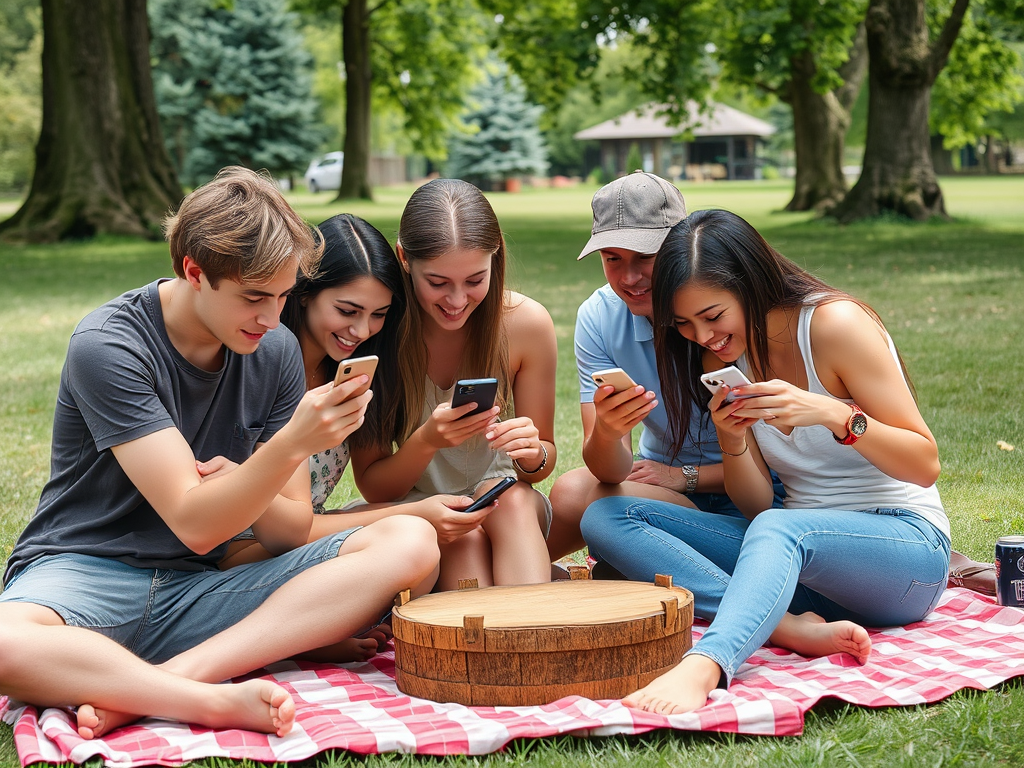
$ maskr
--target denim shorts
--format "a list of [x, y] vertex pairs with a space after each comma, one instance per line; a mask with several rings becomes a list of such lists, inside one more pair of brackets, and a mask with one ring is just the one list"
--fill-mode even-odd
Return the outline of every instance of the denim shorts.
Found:
[[146, 661], [160, 664], [244, 619], [288, 580], [316, 565], [336, 558], [346, 538], [358, 528], [352, 528], [267, 560], [242, 565], [227, 570], [189, 571], [138, 568], [113, 559], [68, 553], [39, 558], [21, 571], [0, 595], [0, 602], [26, 602], [45, 606], [56, 612], [68, 626], [87, 628], [107, 636]]

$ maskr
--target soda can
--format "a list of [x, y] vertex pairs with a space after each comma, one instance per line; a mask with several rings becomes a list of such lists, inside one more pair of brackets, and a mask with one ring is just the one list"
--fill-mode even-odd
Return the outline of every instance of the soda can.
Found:
[[1024, 535], [1013, 535], [1000, 537], [997, 541], [995, 547], [995, 562], [997, 589], [997, 601], [999, 605], [1024, 608]]

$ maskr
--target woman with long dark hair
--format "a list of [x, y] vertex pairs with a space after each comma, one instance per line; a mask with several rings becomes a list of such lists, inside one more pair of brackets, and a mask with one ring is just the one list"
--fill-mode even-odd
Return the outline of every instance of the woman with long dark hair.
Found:
[[[653, 276], [655, 337], [663, 397], [678, 441], [687, 433], [691, 404], [705, 404], [715, 424], [723, 457], [726, 490], [746, 519], [713, 515], [640, 499], [604, 499], [592, 505], [584, 519], [584, 534], [613, 566], [618, 556], [647, 556], [694, 593], [695, 614], [712, 621], [710, 627], [678, 666], [624, 700], [628, 705], [667, 714], [689, 711], [704, 705], [711, 690], [728, 684], [738, 668], [765, 640], [812, 657], [845, 651], [863, 663], [872, 648], [865, 626], [895, 626], [920, 620], [935, 607], [946, 585], [950, 550], [949, 525], [935, 485], [939, 472], [937, 444], [920, 414], [901, 360], [878, 315], [865, 304], [824, 283], [775, 251], [746, 220], [725, 211], [700, 211], [674, 226], [659, 252]], [[734, 363], [754, 383], [709, 395], [699, 376]], [[787, 493], [783, 509], [774, 509], [770, 469], [777, 473]], [[591, 512], [617, 517], [618, 525], [586, 526]]]
[[[403, 405], [397, 381], [399, 374], [399, 335], [406, 308], [401, 269], [387, 238], [365, 220], [349, 214], [339, 214], [318, 225], [324, 241], [324, 251], [318, 272], [311, 277], [300, 276], [284, 307], [281, 320], [299, 339], [308, 389], [333, 381], [340, 360], [377, 354], [379, 360], [372, 384], [373, 396], [367, 408], [364, 423], [342, 444], [309, 457], [312, 500], [314, 513], [309, 542], [395, 514], [420, 516], [432, 523], [440, 539], [461, 535], [475, 526], [475, 516], [456, 511], [470, 503], [469, 498], [432, 496], [404, 505], [354, 503], [333, 511], [324, 508], [349, 462], [350, 452], [390, 449], [402, 420]], [[220, 567], [224, 568], [272, 556], [247, 532], [233, 542]]]

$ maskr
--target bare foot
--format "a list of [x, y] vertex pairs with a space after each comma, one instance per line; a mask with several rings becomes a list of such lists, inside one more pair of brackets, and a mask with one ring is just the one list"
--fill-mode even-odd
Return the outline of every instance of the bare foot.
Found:
[[296, 712], [294, 700], [286, 689], [269, 680], [253, 679], [241, 683], [217, 685], [215, 693], [220, 695], [211, 696], [209, 712], [200, 714], [195, 722], [200, 725], [220, 729], [243, 729], [266, 733], [274, 733], [281, 738], [291, 731], [295, 721]]
[[84, 739], [98, 738], [118, 728], [141, 719], [139, 715], [117, 712], [94, 707], [86, 703], [77, 708], [77, 729], [80, 736]]
[[295, 658], [307, 661], [330, 663], [363, 662], [373, 657], [381, 648], [378, 636], [373, 635], [364, 637], [352, 637], [334, 644], [311, 650], [295, 656]]
[[716, 688], [721, 678], [722, 670], [717, 663], [706, 657], [695, 654], [687, 656], [675, 667], [639, 690], [623, 699], [623, 704], [630, 707], [664, 715], [680, 714], [696, 710], [705, 705], [710, 692]]
[[[222, 684], [213, 686], [207, 712], [197, 712], [182, 720], [213, 728], [239, 728], [284, 736], [292, 729], [295, 717], [295, 704], [287, 690], [268, 680], [255, 679], [236, 684]], [[112, 711], [85, 704], [78, 707], [78, 734], [85, 739], [99, 738], [118, 728], [141, 719], [141, 715]]]
[[786, 614], [769, 639], [772, 643], [808, 657], [819, 657], [839, 653], [849, 653], [861, 664], [866, 663], [871, 651], [871, 641], [866, 629], [850, 621], [827, 622], [812, 611], [800, 615]]

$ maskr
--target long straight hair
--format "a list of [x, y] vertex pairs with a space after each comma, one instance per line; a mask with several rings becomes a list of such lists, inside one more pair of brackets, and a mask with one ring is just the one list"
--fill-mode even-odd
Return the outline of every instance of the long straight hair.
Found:
[[[374, 377], [374, 395], [367, 409], [364, 424], [350, 436], [350, 442], [356, 447], [390, 448], [397, 436], [396, 431], [403, 420], [403, 404], [399, 390], [390, 384], [398, 379], [399, 328], [406, 309], [401, 267], [393, 250], [384, 235], [366, 221], [350, 214], [339, 214], [318, 225], [325, 245], [318, 272], [310, 278], [300, 274], [294, 288], [287, 298], [281, 317], [282, 322], [298, 336], [305, 323], [305, 305], [323, 290], [346, 285], [362, 277], [370, 277], [382, 283], [392, 294], [392, 300], [380, 331], [361, 343], [355, 352], [360, 356], [377, 355], [380, 360]], [[325, 361], [328, 377], [333, 379], [339, 363], [328, 356]]]
[[[839, 300], [850, 300], [861, 306], [884, 329], [878, 314], [866, 304], [831, 286], [780, 254], [766, 242], [753, 226], [737, 215], [723, 210], [706, 210], [692, 213], [671, 229], [656, 257], [652, 290], [656, 355], [663, 400], [669, 420], [673, 455], [679, 452], [689, 432], [693, 404], [700, 404], [704, 413], [711, 396], [698, 380], [703, 371], [704, 347], [684, 338], [675, 328], [673, 303], [677, 291], [689, 285], [727, 291], [737, 299], [744, 313], [747, 344], [747, 362], [755, 380], [762, 381], [775, 377], [770, 362], [767, 322], [770, 311], [781, 308], [797, 308], [809, 304], [817, 306]], [[900, 359], [908, 386], [913, 386]]]
[[[496, 401], [503, 411], [510, 400], [511, 377], [505, 312], [506, 308], [505, 285], [506, 251], [503, 235], [491, 205], [477, 187], [464, 181], [453, 179], [435, 179], [417, 189], [407, 203], [400, 220], [398, 243], [407, 262], [434, 259], [456, 250], [480, 250], [491, 253], [490, 280], [486, 296], [467, 319], [468, 335], [456, 378], [493, 376], [499, 380], [499, 392]], [[429, 356], [423, 340], [423, 311], [416, 298], [411, 276], [403, 270], [402, 279], [409, 308], [404, 317], [399, 335], [402, 354], [399, 367], [404, 401], [404, 423], [399, 430], [402, 442], [416, 429], [423, 407]]]

